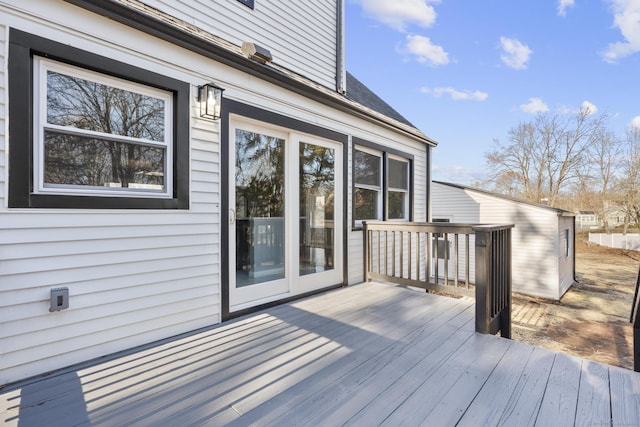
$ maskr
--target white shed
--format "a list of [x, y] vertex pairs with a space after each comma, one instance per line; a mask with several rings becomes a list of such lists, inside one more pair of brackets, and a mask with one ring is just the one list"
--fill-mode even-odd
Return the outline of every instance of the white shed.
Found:
[[[512, 268], [513, 290], [519, 293], [556, 300], [559, 300], [575, 281], [575, 214], [564, 210], [520, 200], [478, 189], [445, 182], [433, 181], [431, 194], [432, 202], [432, 220], [456, 223], [508, 223], [516, 225], [512, 231]], [[470, 264], [473, 264], [473, 251], [471, 251]], [[472, 267], [470, 280], [474, 281]]]

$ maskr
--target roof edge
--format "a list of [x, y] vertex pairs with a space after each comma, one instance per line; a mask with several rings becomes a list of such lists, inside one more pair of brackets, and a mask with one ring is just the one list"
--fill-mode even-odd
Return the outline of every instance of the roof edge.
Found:
[[250, 74], [288, 90], [303, 94], [309, 98], [355, 116], [388, 128], [427, 145], [436, 146], [437, 142], [430, 138], [417, 128], [407, 125], [356, 102], [349, 100], [342, 95], [285, 68], [272, 64], [261, 64], [244, 56], [239, 47], [215, 35], [159, 10], [146, 5], [137, 0], [62, 0], [68, 3], [92, 12], [219, 62], [243, 72]]
[[523, 204], [556, 212], [558, 216], [569, 217], [573, 217], [577, 214], [566, 210], [538, 203], [516, 198], [498, 193], [473, 187], [458, 184], [435, 180], [431, 183], [439, 184], [467, 191], [471, 191], [482, 194], [517, 203]]

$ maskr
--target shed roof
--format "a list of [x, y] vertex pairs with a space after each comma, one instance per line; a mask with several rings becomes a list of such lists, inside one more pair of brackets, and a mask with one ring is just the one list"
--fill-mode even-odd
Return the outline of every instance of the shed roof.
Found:
[[558, 208], [513, 197], [494, 192], [489, 191], [473, 187], [441, 181], [434, 180], [431, 182], [438, 184], [462, 190], [475, 192], [497, 198], [512, 202], [526, 205], [548, 210], [555, 212], [559, 216], [565, 216], [569, 217], [577, 215], [575, 213], [562, 209]]

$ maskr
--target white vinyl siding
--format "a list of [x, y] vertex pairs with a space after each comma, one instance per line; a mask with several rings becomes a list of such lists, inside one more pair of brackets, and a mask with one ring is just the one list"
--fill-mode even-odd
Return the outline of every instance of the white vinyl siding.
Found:
[[[451, 223], [514, 224], [512, 231], [512, 265], [513, 291], [521, 293], [551, 299], [558, 300], [573, 282], [573, 277], [568, 285], [559, 281], [559, 257], [562, 253], [560, 224], [573, 218], [559, 217], [557, 210], [512, 201], [480, 192], [461, 189], [434, 182], [432, 186], [432, 218], [451, 218]], [[471, 264], [470, 273], [472, 281], [475, 280], [474, 246], [475, 242], [471, 238]], [[573, 263], [573, 257], [568, 257], [568, 262]]]
[[145, 0], [146, 4], [199, 27], [240, 47], [243, 42], [252, 42], [270, 51], [274, 63], [296, 72], [331, 89], [336, 89], [337, 4], [335, 0], [324, 0], [309, 2], [269, 0], [256, 0], [253, 10], [234, 0], [212, 0], [208, 1], [190, 0]]

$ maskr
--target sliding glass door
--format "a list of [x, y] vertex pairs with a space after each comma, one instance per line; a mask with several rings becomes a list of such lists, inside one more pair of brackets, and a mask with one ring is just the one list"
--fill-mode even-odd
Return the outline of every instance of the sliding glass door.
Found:
[[250, 121], [239, 120], [232, 123], [230, 135], [234, 148], [231, 152], [230, 166], [230, 222], [229, 226], [230, 310], [234, 311], [342, 282], [342, 193], [338, 190], [342, 185], [342, 145]]

